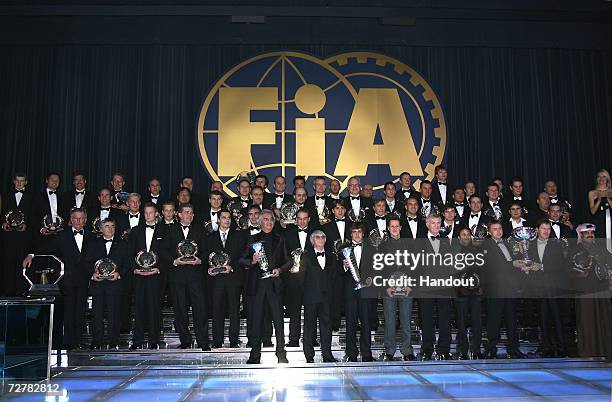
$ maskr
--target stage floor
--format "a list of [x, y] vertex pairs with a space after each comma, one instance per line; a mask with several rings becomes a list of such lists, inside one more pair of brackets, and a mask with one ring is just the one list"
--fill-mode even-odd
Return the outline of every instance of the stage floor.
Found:
[[314, 364], [305, 364], [302, 352], [297, 349], [289, 350], [289, 365], [278, 365], [272, 350], [264, 349], [261, 365], [249, 366], [242, 364], [248, 356], [247, 350], [220, 350], [209, 353], [172, 350], [144, 352], [71, 353], [68, 359], [64, 357], [54, 369], [53, 381], [66, 390], [63, 397], [25, 396], [8, 399], [14, 401], [143, 401], [254, 401], [377, 400], [485, 400], [611, 401], [612, 364], [599, 360], [577, 359], [546, 359], [409, 362], [395, 361], [391, 362]]

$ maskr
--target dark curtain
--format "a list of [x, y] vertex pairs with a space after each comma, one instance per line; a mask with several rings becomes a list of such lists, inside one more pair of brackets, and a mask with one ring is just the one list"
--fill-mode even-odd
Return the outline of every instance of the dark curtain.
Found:
[[[0, 158], [1, 177], [6, 188], [14, 170], [25, 170], [31, 178], [31, 187], [35, 190], [42, 188], [45, 171], [57, 170], [66, 176], [62, 188], [69, 189], [69, 174], [77, 168], [87, 172], [91, 189], [108, 184], [112, 171], [126, 172], [129, 190], [144, 191], [149, 177], [159, 176], [167, 196], [173, 191], [182, 175], [194, 175], [197, 190], [204, 193], [210, 182], [199, 160], [196, 137], [196, 121], [200, 106], [209, 89], [224, 71], [246, 58], [266, 50], [290, 49], [306, 51], [321, 57], [356, 49], [350, 46], [300, 46], [272, 44], [257, 46], [29, 46], [0, 48], [0, 128], [2, 135]], [[481, 190], [494, 175], [507, 179], [514, 175], [524, 176], [527, 195], [533, 199], [542, 188], [544, 180], [550, 177], [558, 180], [561, 195], [567, 195], [584, 215], [586, 208], [586, 192], [594, 186], [595, 170], [610, 167], [612, 148], [612, 87], [610, 83], [612, 60], [609, 52], [594, 50], [463, 47], [387, 47], [371, 48], [397, 58], [419, 71], [437, 92], [445, 111], [448, 142], [446, 160], [453, 184], [475, 179]]]

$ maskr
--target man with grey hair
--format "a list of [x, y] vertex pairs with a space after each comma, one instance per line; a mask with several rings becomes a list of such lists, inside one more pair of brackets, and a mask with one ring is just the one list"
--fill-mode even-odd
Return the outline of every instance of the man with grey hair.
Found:
[[[239, 262], [248, 270], [246, 288], [247, 286], [247, 294], [251, 296], [252, 308], [252, 323], [251, 352], [246, 364], [259, 364], [261, 356], [262, 334], [265, 306], [269, 307], [274, 326], [276, 338], [276, 354], [279, 363], [287, 363], [284, 341], [284, 321], [281, 309], [282, 282], [278, 275], [289, 270], [291, 263], [287, 255], [283, 237], [273, 231], [275, 222], [274, 214], [271, 210], [265, 209], [260, 213], [259, 222], [261, 232], [251, 237], [250, 241]], [[260, 242], [263, 247], [256, 252], [252, 246]], [[262, 275], [264, 271], [271, 273], [271, 277]]]
[[333, 299], [333, 286], [337, 270], [336, 265], [337, 260], [330, 247], [326, 247], [326, 234], [320, 230], [315, 230], [308, 236], [313, 247], [302, 255], [299, 274], [303, 276], [304, 331], [303, 340], [303, 347], [305, 358], [308, 363], [314, 362], [313, 334], [316, 334], [317, 319], [319, 320], [320, 342], [323, 362], [337, 362], [331, 351], [331, 343], [332, 335], [330, 315], [331, 306]]
[[356, 176], [352, 176], [348, 181], [348, 196], [342, 198], [343, 202], [348, 214], [348, 212], [352, 209], [355, 215], [358, 216], [361, 209], [365, 210], [364, 211], [372, 208], [372, 199], [361, 196], [361, 192], [362, 188], [359, 178]]

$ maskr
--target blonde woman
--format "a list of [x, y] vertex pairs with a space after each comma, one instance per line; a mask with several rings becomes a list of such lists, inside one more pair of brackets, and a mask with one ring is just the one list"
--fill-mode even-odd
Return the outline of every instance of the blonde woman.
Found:
[[606, 238], [606, 248], [612, 253], [612, 214], [611, 210], [612, 206], [612, 186], [609, 171], [602, 169], [596, 173], [596, 186], [594, 190], [589, 191], [588, 197], [590, 212], [593, 217], [593, 222], [597, 227], [596, 238]]

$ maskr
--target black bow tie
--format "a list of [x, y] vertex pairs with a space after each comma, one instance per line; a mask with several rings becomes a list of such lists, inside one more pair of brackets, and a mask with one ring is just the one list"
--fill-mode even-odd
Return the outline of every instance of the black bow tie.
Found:
[[189, 229], [190, 227], [190, 225], [182, 225], [181, 223], [182, 228], [185, 229]]
[[211, 216], [217, 216], [218, 211], [212, 211], [210, 212]]
[[418, 222], [418, 217], [413, 218], [409, 217], [407, 218], [408, 220], [408, 222]]
[[274, 197], [278, 199], [279, 198], [283, 199], [284, 197], [284, 195], [278, 195], [278, 194]]
[[100, 211], [110, 211], [111, 208], [109, 207], [102, 207], [101, 206]]
[[248, 229], [251, 230], [259, 230], [259, 228], [255, 226], [249, 226]]
[[476, 218], [480, 216], [477, 214], [471, 214], [470, 217], [472, 218]]
[[113, 239], [110, 239], [106, 240], [105, 238], [105, 243], [112, 243], [113, 241]]
[[426, 200], [422, 199], [422, 203], [425, 204], [426, 203], [430, 203], [430, 200]]
[[440, 239], [440, 235], [435, 235], [437, 236], [432, 236], [428, 237], [431, 239], [429, 240], [435, 240], [433, 241], [438, 240]]
[[316, 256], [319, 257], [323, 257], [325, 256], [325, 252], [316, 252]]
[[498, 205], [498, 204], [496, 201], [495, 203], [491, 203], [492, 208], [493, 207], [497, 207]]
[[315, 200], [324, 200], [325, 198], [325, 196], [315, 196]]
[[376, 219], [379, 220], [384, 220], [387, 218], [384, 216], [376, 216]]
[[455, 203], [455, 206], [464, 206], [464, 204], [460, 203]]
[[84, 235], [84, 230], [73, 230], [73, 235], [76, 236], [77, 234]]
[[335, 218], [335, 222], [345, 222], [345, 219], [343, 218]]
[[551, 221], [550, 220], [551, 225], [555, 225], [560, 226], [560, 223], [559, 222]]
[[359, 200], [360, 198], [360, 196], [350, 196], [350, 199], [353, 200]]
[[136, 215], [129, 214], [129, 217], [130, 219], [135, 218], [139, 218], [139, 214], [134, 214]]
[[146, 228], [155, 229], [155, 224], [151, 225], [146, 224]]
[[438, 182], [438, 185], [446, 186], [448, 184], [445, 182]]
[[307, 232], [307, 228], [302, 229], [298, 228], [298, 232], [305, 232], [306, 233]]
[[151, 195], [151, 199], [158, 199], [159, 197], [160, 196]]
[[84, 189], [83, 191], [75, 191], [75, 195], [77, 196], [80, 195], [84, 195], [85, 193]]
[[56, 194], [56, 191], [52, 190], [49, 190], [48, 193], [50, 195]]
[[550, 199], [552, 201], [558, 201], [558, 196], [551, 196]]
[[23, 189], [21, 190], [17, 190], [16, 188], [15, 193], [22, 193], [23, 195], [24, 191]]
[[362, 245], [362, 243], [354, 243], [352, 246], [354, 248], [363, 246]]

